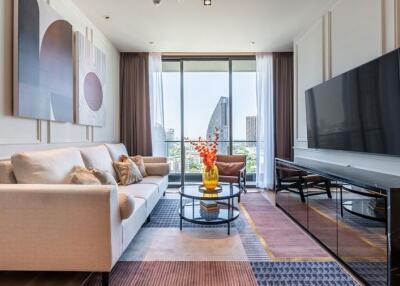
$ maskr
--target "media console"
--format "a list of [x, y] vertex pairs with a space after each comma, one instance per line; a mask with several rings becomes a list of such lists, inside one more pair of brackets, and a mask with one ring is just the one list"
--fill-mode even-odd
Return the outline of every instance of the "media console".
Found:
[[344, 167], [312, 160], [307, 160], [298, 158], [295, 163], [279, 159], [275, 160], [276, 178], [275, 190], [276, 194], [276, 205], [280, 208], [320, 243], [360, 279], [368, 285], [400, 285], [400, 177], [348, 167]]

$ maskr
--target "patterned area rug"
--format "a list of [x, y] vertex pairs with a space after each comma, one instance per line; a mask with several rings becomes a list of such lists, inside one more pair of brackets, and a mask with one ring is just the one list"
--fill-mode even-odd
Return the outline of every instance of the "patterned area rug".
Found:
[[[125, 286], [160, 286], [191, 285], [214, 286], [218, 285], [241, 286], [256, 286], [257, 282], [253, 274], [251, 266], [245, 262], [199, 262], [183, 261], [165, 262], [155, 261], [153, 262], [119, 262], [112, 272], [110, 282], [111, 285]], [[99, 277], [97, 277], [88, 283], [89, 286], [101, 285]]]
[[[125, 286], [136, 285], [196, 285], [200, 286], [223, 285], [333, 285], [357, 285], [348, 274], [317, 245], [293, 223], [289, 223], [287, 217], [260, 194], [247, 194], [242, 201], [240, 217], [232, 224], [231, 235], [227, 235], [225, 226], [206, 227], [184, 222], [182, 231], [179, 230], [179, 200], [175, 197], [161, 200], [152, 213], [151, 221], [142, 228], [113, 270], [110, 280], [111, 285]], [[93, 276], [88, 285], [101, 285], [99, 276]], [[285, 238], [291, 235], [302, 243], [294, 244]], [[304, 253], [304, 245], [310, 247], [311, 253]], [[270, 229], [271, 236], [265, 231], [266, 227]], [[280, 240], [276, 235], [282, 235]], [[262, 211], [270, 211], [266, 214]], [[286, 249], [288, 244], [290, 249]]]

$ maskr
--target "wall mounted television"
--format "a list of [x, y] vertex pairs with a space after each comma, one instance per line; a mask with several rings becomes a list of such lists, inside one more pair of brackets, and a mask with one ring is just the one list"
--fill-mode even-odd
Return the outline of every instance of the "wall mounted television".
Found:
[[329, 149], [391, 155], [400, 156], [400, 74], [399, 70], [400, 60], [400, 49], [398, 49], [314, 87], [306, 91], [306, 106], [307, 128], [308, 147], [316, 149]]

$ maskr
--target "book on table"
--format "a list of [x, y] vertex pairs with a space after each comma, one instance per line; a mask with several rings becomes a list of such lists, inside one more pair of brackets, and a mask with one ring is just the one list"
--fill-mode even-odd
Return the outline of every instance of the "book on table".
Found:
[[200, 208], [205, 211], [211, 212], [215, 212], [219, 210], [219, 209], [218, 205], [216, 201], [200, 201]]

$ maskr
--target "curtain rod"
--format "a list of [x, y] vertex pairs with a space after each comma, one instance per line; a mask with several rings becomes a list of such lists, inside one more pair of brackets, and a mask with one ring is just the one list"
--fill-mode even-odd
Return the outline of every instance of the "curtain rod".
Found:
[[161, 54], [163, 55], [161, 56], [168, 56], [166, 57], [173, 56], [179, 56], [188, 57], [193, 56], [200, 57], [205, 56], [203, 57], [222, 56], [254, 56], [257, 54], [254, 52], [239, 52], [225, 53], [219, 52], [215, 53], [207, 52], [209, 53], [194, 52], [196, 53], [180, 52], [166, 52]]

